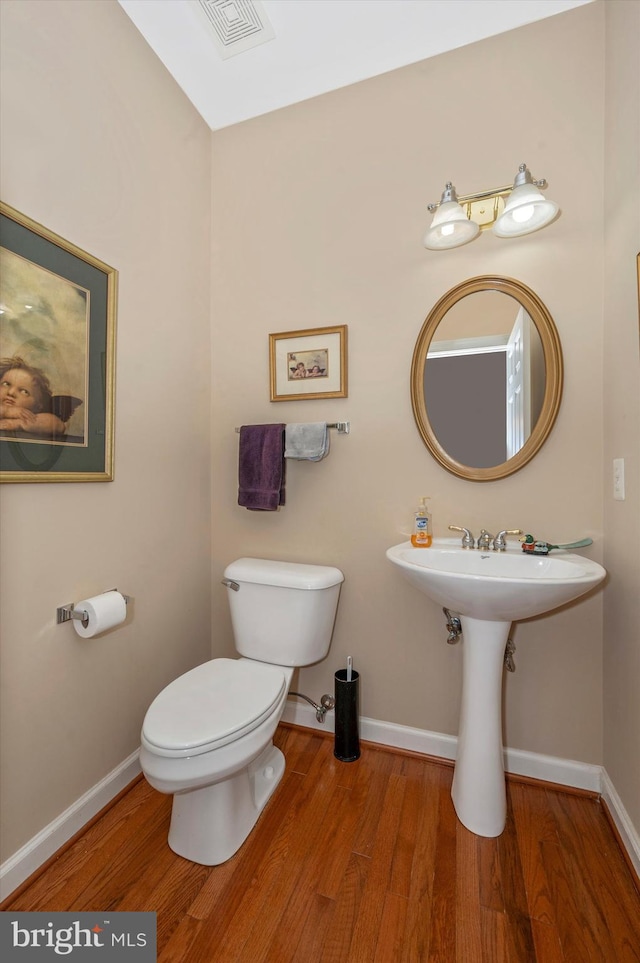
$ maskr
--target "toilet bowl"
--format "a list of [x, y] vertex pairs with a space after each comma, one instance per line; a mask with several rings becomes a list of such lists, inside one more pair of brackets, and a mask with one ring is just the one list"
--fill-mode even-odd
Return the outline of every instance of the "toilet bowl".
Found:
[[272, 737], [281, 718], [294, 668], [321, 660], [328, 652], [343, 574], [333, 567], [241, 558], [227, 567], [225, 574], [238, 659], [213, 659], [191, 670], [169, 684], [150, 705], [144, 720], [141, 738], [140, 764], [147, 780], [158, 791], [174, 795], [168, 842], [174, 852], [196, 863], [215, 865], [230, 859], [246, 839], [285, 772], [284, 754], [273, 745]]

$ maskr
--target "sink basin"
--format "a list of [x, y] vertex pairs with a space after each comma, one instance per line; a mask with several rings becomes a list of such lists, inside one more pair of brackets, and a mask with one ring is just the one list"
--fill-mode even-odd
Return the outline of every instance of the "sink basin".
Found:
[[606, 574], [605, 569], [597, 563], [577, 555], [562, 552], [545, 556], [525, 555], [519, 547], [500, 552], [463, 549], [448, 539], [435, 539], [431, 548], [414, 548], [408, 541], [388, 549], [387, 557], [413, 585], [432, 599], [456, 613], [483, 620], [512, 622], [541, 614], [579, 597], [601, 582]]
[[506, 823], [506, 795], [504, 777], [502, 734], [502, 686], [505, 648], [512, 622], [544, 613], [587, 593], [605, 578], [607, 572], [598, 563], [566, 552], [545, 556], [525, 555], [519, 547], [500, 552], [463, 549], [456, 540], [435, 538], [430, 548], [414, 548], [409, 541], [390, 548], [385, 555], [408, 581], [433, 600], [460, 617], [463, 640], [463, 681], [455, 769], [451, 795], [457, 815], [464, 826], [479, 836], [494, 837], [500, 835]]

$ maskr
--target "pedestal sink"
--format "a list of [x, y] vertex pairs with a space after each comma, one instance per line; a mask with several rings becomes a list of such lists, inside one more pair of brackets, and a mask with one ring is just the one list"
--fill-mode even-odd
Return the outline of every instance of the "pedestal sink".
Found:
[[460, 617], [464, 642], [462, 698], [452, 796], [458, 818], [470, 830], [480, 836], [493, 837], [502, 834], [506, 819], [506, 796], [503, 764], [501, 690], [505, 648], [511, 622], [545, 613], [590, 591], [606, 577], [606, 570], [597, 563], [577, 555], [559, 551], [546, 556], [525, 555], [518, 546], [499, 552], [463, 548], [453, 539], [434, 539], [431, 548], [415, 548], [408, 541], [388, 549], [386, 555], [408, 581], [433, 600]]

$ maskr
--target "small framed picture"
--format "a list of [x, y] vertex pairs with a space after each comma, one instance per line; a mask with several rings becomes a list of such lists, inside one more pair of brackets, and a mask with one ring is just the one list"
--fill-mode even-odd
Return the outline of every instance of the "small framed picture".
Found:
[[337, 398], [347, 397], [347, 325], [283, 332], [269, 335], [270, 351], [270, 401]]
[[0, 482], [67, 482], [112, 481], [113, 475], [115, 334], [117, 271], [5, 204], [0, 205]]

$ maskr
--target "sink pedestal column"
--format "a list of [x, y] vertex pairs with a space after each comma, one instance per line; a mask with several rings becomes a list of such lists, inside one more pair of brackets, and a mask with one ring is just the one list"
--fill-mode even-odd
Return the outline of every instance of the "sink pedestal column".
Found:
[[463, 684], [456, 760], [452, 790], [452, 796], [457, 816], [465, 827], [480, 836], [495, 837], [502, 833], [506, 820], [506, 797], [503, 758], [502, 731], [502, 683], [505, 650], [511, 623], [480, 620], [463, 616], [461, 620], [463, 637]]

